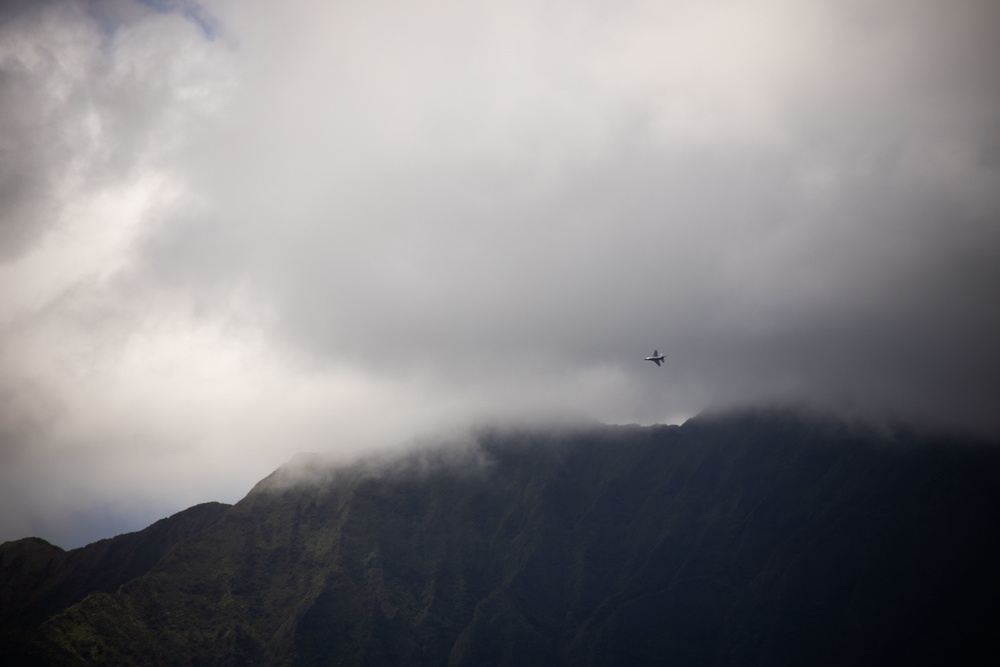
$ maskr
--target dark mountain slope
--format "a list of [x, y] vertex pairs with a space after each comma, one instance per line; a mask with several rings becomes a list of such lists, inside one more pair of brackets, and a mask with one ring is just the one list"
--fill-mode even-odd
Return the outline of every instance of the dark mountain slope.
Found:
[[51, 661], [127, 664], [713, 664], [724, 665], [993, 663], [997, 614], [988, 607], [1000, 592], [1000, 449], [874, 431], [785, 413], [760, 413], [689, 421], [682, 427], [624, 427], [482, 432], [474, 443], [331, 470], [305, 458], [274, 473], [213, 524], [167, 552], [149, 572], [111, 593], [96, 593], [44, 624], [39, 633]]
[[147, 573], [158, 560], [173, 546], [219, 519], [229, 506], [221, 503], [206, 503], [193, 507], [161, 520], [142, 530], [99, 541], [71, 551], [65, 551], [39, 538], [29, 538], [0, 544], [0, 625], [7, 646], [51, 616], [78, 602], [93, 592], [113, 593], [123, 584]]

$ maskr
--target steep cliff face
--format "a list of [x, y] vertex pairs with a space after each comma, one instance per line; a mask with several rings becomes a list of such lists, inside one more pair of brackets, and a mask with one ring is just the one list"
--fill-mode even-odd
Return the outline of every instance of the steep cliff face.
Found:
[[[1000, 449], [886, 433], [785, 413], [759, 413], [693, 420], [680, 427], [608, 427], [482, 431], [472, 442], [334, 469], [303, 459], [281, 469], [203, 528], [177, 538], [152, 567], [113, 591], [102, 587], [50, 617], [32, 635], [33, 656], [53, 662], [164, 664], [666, 664], [875, 664], [990, 659], [995, 618], [980, 611], [1000, 593]], [[43, 562], [50, 547], [33, 541], [22, 546], [42, 554], [31, 562]]]

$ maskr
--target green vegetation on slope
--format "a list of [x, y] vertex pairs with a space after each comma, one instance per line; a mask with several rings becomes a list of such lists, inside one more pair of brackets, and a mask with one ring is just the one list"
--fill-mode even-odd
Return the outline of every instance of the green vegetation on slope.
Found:
[[212, 502], [198, 505], [161, 520], [143, 530], [103, 540], [67, 552], [39, 538], [28, 538], [0, 545], [0, 642], [8, 656], [28, 651], [25, 645], [42, 622], [93, 593], [114, 593], [122, 585], [145, 574], [176, 544], [218, 520], [230, 506]]
[[992, 659], [994, 618], [979, 611], [1000, 592], [996, 563], [1000, 561], [1000, 451], [872, 430], [782, 412], [693, 420], [680, 427], [611, 427], [482, 431], [473, 445], [415, 452], [395, 460], [327, 470], [308, 465], [310, 480], [296, 484], [292, 465], [274, 474], [209, 526], [177, 542], [148, 572], [114, 591], [93, 594], [45, 622], [36, 635], [51, 662], [125, 664], [469, 665], [706, 664], [910, 664], [960, 658], [967, 664]]

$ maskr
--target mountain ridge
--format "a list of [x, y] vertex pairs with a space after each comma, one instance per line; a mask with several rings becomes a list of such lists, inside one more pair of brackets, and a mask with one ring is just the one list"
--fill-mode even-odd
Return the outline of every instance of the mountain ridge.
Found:
[[100, 540], [85, 546], [67, 551], [35, 536], [0, 544], [0, 633], [0, 644], [17, 647], [46, 619], [96, 593], [111, 594], [122, 585], [147, 573], [173, 546], [217, 520], [229, 505], [215, 502], [202, 503], [155, 522], [142, 530]]
[[955, 654], [958, 639], [969, 665], [990, 656], [989, 620], [971, 612], [1000, 591], [996, 569], [1000, 467], [998, 449], [774, 411], [700, 417], [679, 426], [588, 426], [575, 429], [483, 429], [466, 442], [321, 471], [302, 484], [290, 461], [209, 523], [175, 542], [150, 569], [111, 592], [97, 591], [51, 615], [32, 632], [30, 657], [54, 664], [661, 664], [672, 659], [687, 664], [915, 664]]

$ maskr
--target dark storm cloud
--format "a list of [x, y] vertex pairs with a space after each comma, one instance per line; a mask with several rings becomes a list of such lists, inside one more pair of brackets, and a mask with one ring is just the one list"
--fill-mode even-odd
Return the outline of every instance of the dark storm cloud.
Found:
[[[372, 44], [329, 47], [301, 35], [315, 61], [296, 69], [296, 78], [317, 83], [343, 59], [356, 64], [357, 73], [339, 73], [332, 98], [310, 97], [331, 116], [316, 118], [308, 108], [278, 135], [284, 152], [263, 137], [248, 164], [267, 162], [267, 170], [224, 171], [241, 189], [222, 199], [230, 205], [160, 240], [152, 259], [170, 275], [178, 264], [212, 282], [234, 275], [214, 259], [225, 256], [276, 305], [275, 332], [314, 363], [345, 361], [380, 375], [429, 375], [471, 392], [558, 375], [572, 386], [578, 368], [627, 369], [638, 351], [654, 345], [673, 350], [671, 378], [632, 376], [611, 415], [646, 421], [697, 411], [706, 404], [785, 400], [856, 407], [991, 429], [997, 403], [994, 298], [997, 237], [997, 95], [991, 74], [997, 51], [985, 27], [994, 9], [970, 3], [954, 14], [925, 2], [907, 12], [851, 5], [801, 11], [779, 3], [762, 3], [746, 13], [686, 16], [698, 38], [685, 38], [658, 24], [650, 36], [624, 11], [602, 36], [615, 47], [635, 41], [646, 58], [633, 60], [607, 48], [577, 66], [567, 55], [594, 37], [586, 23], [520, 47], [544, 67], [519, 69], [516, 52], [507, 54], [519, 78], [508, 91], [491, 52], [478, 51], [438, 22], [407, 33], [369, 33]], [[435, 48], [468, 48], [463, 66], [435, 59]], [[774, 31], [788, 39], [792, 19], [805, 19], [786, 49], [767, 41]], [[695, 57], [682, 62], [666, 43], [676, 35]], [[625, 74], [621, 86], [594, 74], [601, 67]], [[496, 35], [466, 15], [471, 34]], [[497, 97], [480, 100], [483, 85], [499, 86]], [[508, 38], [501, 28], [493, 43], [503, 52]], [[441, 134], [440, 118], [452, 118], [454, 131]], [[267, 192], [243, 204], [243, 192]], [[735, 55], [710, 50], [724, 43]]]
[[[72, 231], [72, 222], [65, 219], [74, 201], [132, 177], [145, 158], [162, 150], [161, 126], [171, 124], [170, 113], [185, 94], [185, 64], [182, 58], [173, 58], [172, 66], [151, 76], [151, 70], [163, 63], [150, 62], [152, 47], [145, 54], [129, 37], [149, 27], [152, 11], [129, 0], [97, 0], [90, 2], [5, 2], [0, 14], [0, 261], [15, 259], [54, 227]], [[133, 58], [115, 56], [133, 50]]]
[[45, 2], [35, 6], [26, 2], [6, 3], [0, 11], [0, 43], [10, 45], [0, 56], [0, 189], [0, 261], [17, 254], [34, 241], [44, 228], [40, 221], [51, 220], [56, 204], [52, 190], [58, 178], [57, 169], [67, 156], [66, 137], [57, 132], [44, 131], [58, 126], [58, 118], [62, 110], [47, 89], [49, 80], [59, 69], [58, 55], [44, 49], [19, 49], [17, 43], [21, 29], [30, 29], [39, 23]]

